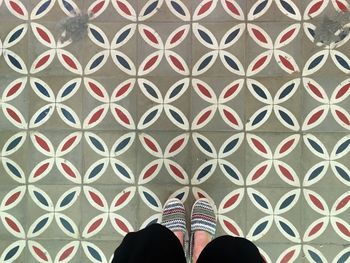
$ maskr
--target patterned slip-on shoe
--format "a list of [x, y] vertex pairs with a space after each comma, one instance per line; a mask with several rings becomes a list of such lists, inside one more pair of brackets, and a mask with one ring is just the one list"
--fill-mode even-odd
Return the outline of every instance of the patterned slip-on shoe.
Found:
[[193, 254], [194, 240], [194, 233], [197, 231], [204, 231], [210, 234], [211, 238], [213, 238], [215, 234], [216, 230], [216, 217], [215, 212], [213, 207], [210, 203], [208, 199], [204, 198], [199, 198], [194, 204], [192, 209], [191, 218], [191, 229], [190, 252], [190, 261], [192, 261]]
[[163, 209], [162, 216], [162, 222], [161, 224], [166, 227], [173, 232], [180, 231], [184, 233], [184, 245], [185, 243], [186, 235], [187, 231], [186, 228], [185, 209], [183, 204], [179, 199], [175, 198], [171, 198], [166, 201], [166, 202]]

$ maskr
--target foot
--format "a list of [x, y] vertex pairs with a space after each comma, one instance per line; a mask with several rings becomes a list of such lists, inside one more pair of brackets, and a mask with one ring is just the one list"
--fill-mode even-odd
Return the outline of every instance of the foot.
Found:
[[173, 232], [175, 235], [179, 240], [182, 246], [184, 246], [184, 233], [181, 231], [177, 231]]
[[211, 240], [212, 237], [211, 236], [208, 232], [202, 231], [196, 231], [194, 234], [193, 254], [193, 258], [192, 259], [194, 263], [196, 263], [198, 259], [198, 258], [202, 251]]
[[192, 256], [191, 260], [195, 263], [197, 262], [199, 256], [203, 250], [211, 240], [215, 234], [216, 230], [216, 217], [213, 205], [208, 201], [210, 200], [203, 198], [199, 198], [194, 204], [192, 209], [191, 218], [191, 231], [192, 235], [191, 246], [190, 252]]
[[171, 198], [166, 202], [163, 209], [162, 218], [162, 225], [166, 227], [175, 234], [175, 235], [179, 240], [183, 247], [186, 228], [185, 213], [185, 209], [182, 203], [179, 199], [173, 198]]

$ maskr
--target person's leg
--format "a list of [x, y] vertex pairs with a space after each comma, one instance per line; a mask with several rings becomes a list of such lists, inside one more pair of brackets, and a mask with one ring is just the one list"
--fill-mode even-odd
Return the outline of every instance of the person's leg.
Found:
[[186, 230], [185, 208], [183, 204], [179, 199], [175, 198], [169, 198], [164, 205], [162, 215], [162, 222], [161, 224], [173, 232], [175, 235], [180, 241], [180, 242], [184, 247], [184, 242]]
[[263, 263], [265, 262], [259, 252], [257, 247], [251, 242], [246, 239], [237, 237], [227, 236], [221, 236], [211, 241], [203, 250], [198, 259], [197, 263], [215, 263], [213, 262], [228, 263]]
[[112, 263], [165, 263], [163, 262], [172, 263], [186, 263], [186, 259], [184, 253], [183, 248], [178, 238], [167, 228], [159, 224], [153, 224], [140, 231], [127, 234], [119, 247], [115, 251]]
[[192, 256], [192, 262], [196, 263], [199, 257], [203, 250], [207, 245], [207, 244], [211, 242], [212, 238], [212, 237], [208, 232], [204, 231], [196, 231], [193, 236], [194, 240], [193, 243], [194, 241]]
[[191, 244], [190, 253], [192, 262], [196, 263], [201, 252], [212, 239], [215, 233], [216, 229], [216, 217], [214, 207], [207, 198], [199, 198], [194, 204], [192, 209], [191, 218]]

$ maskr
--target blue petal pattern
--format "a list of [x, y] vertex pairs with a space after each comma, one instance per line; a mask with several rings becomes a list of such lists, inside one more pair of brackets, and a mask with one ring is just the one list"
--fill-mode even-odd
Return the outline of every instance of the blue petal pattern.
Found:
[[295, 11], [289, 3], [283, 0], [281, 0], [281, 3], [283, 7], [287, 12], [292, 14], [295, 15], [296, 15]]
[[17, 251], [19, 250], [19, 246], [16, 246], [10, 250], [6, 255], [4, 259], [6, 260], [4, 261], [8, 261], [9, 260], [16, 255]]
[[35, 13], [36, 16], [41, 14], [42, 13], [48, 8], [51, 3], [51, 0], [44, 2], [37, 11], [36, 15]]

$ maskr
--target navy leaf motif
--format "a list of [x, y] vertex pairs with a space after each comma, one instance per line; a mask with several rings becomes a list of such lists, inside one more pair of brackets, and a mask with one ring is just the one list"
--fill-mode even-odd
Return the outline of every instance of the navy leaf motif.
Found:
[[145, 119], [143, 123], [144, 124], [145, 124], [151, 121], [157, 114], [159, 110], [160, 109], [156, 109], [154, 110], [148, 114], [148, 115]]
[[294, 15], [296, 14], [294, 10], [289, 4], [289, 3], [283, 0], [281, 2], [281, 3], [284, 9], [290, 13], [292, 13]]
[[23, 138], [24, 137], [19, 137], [17, 138], [10, 143], [6, 149], [6, 151], [9, 151], [16, 147], [20, 142]]
[[22, 70], [23, 69], [21, 65], [17, 59], [11, 55], [8, 54], [9, 59], [12, 64], [17, 68]]
[[48, 108], [41, 112], [35, 120], [34, 123], [37, 123], [46, 117], [50, 111], [51, 107]]
[[321, 55], [319, 56], [313, 60], [311, 64], [309, 65], [308, 70], [312, 69], [318, 65], [322, 60], [324, 57], [324, 55]]
[[290, 196], [285, 200], [284, 201], [281, 205], [279, 209], [283, 209], [290, 205], [293, 201], [295, 199], [296, 195], [295, 194]]
[[121, 43], [129, 34], [131, 31], [130, 27], [129, 29], [126, 30], [117, 38], [116, 43], [117, 44]]
[[71, 93], [74, 89], [76, 87], [77, 83], [72, 83], [72, 84], [65, 88], [64, 92], [62, 93], [62, 97], [64, 97]]
[[184, 83], [182, 83], [175, 88], [173, 90], [170, 95], [170, 98], [172, 98], [177, 95], [177, 94], [181, 92], [182, 88], [184, 87]]
[[115, 152], [117, 152], [121, 150], [127, 146], [131, 139], [129, 136], [128, 138], [126, 138], [121, 142], [118, 144], [115, 150]]
[[102, 144], [95, 138], [91, 136], [89, 136], [89, 138], [94, 146], [99, 150], [104, 152], [105, 150]]
[[66, 119], [72, 123], [76, 124], [76, 122], [74, 118], [71, 113], [66, 110], [67, 109], [61, 108], [61, 110]]
[[40, 203], [46, 206], [50, 206], [49, 205], [47, 201], [44, 196], [40, 193], [36, 191], [34, 191], [34, 194]]
[[198, 71], [202, 70], [204, 68], [210, 63], [213, 58], [213, 55], [211, 55], [209, 56], [202, 61], [202, 62], [199, 66]]
[[71, 225], [68, 221], [61, 217], [60, 216], [60, 220], [65, 229], [69, 231], [70, 233], [74, 234], [74, 230]]
[[239, 70], [238, 66], [234, 60], [229, 57], [225, 55], [224, 57], [226, 62], [227, 62], [230, 67], [236, 70]]
[[338, 62], [339, 62], [341, 66], [348, 70], [350, 70], [350, 67], [348, 63], [341, 57], [337, 55], [335, 55], [336, 58]]
[[7, 254], [5, 258], [5, 262], [6, 261], [10, 259], [16, 254], [19, 249], [19, 246], [15, 246], [17, 247], [12, 248]]
[[90, 70], [97, 67], [103, 60], [104, 59], [104, 55], [102, 55], [100, 56], [94, 60], [95, 61], [91, 64], [90, 69]]
[[252, 126], [256, 125], [258, 123], [264, 118], [267, 113], [267, 110], [266, 110], [264, 111], [263, 111], [259, 114], [257, 115], [252, 124]]
[[49, 98], [50, 96], [48, 92], [44, 86], [37, 82], [35, 82], [35, 84], [39, 92], [45, 96]]
[[88, 178], [89, 178], [89, 179], [94, 177], [103, 169], [104, 165], [102, 162], [101, 164], [97, 165], [91, 172]]
[[180, 5], [175, 1], [171, 1], [171, 4], [175, 10], [179, 13], [184, 16], [186, 15], [184, 11]]
[[308, 138], [309, 143], [310, 143], [313, 148], [314, 149], [318, 152], [323, 154], [324, 153], [321, 147], [314, 141]]
[[254, 14], [255, 15], [263, 10], [266, 6], [268, 2], [267, 0], [265, 1], [264, 1], [258, 5], [254, 11], [253, 15]]
[[92, 34], [97, 40], [98, 41], [102, 43], [105, 43], [103, 38], [101, 34], [96, 30], [94, 28], [90, 28], [90, 30]]
[[180, 115], [176, 112], [170, 109], [170, 111], [169, 109], [170, 113], [176, 121], [182, 124], [184, 124], [184, 122]]
[[159, 98], [155, 90], [149, 85], [145, 83], [144, 86], [149, 94], [153, 97], [158, 99]]
[[131, 70], [130, 66], [126, 60], [122, 57], [118, 55], [116, 55], [116, 57], [119, 63], [125, 68], [129, 70]]
[[76, 194], [76, 192], [71, 192], [73, 193], [68, 194], [62, 201], [60, 205], [60, 207], [62, 207], [68, 205], [73, 199]]
[[207, 166], [203, 169], [202, 170], [198, 175], [197, 179], [199, 180], [206, 176], [211, 170], [213, 166], [212, 164], [211, 164]]
[[295, 85], [293, 82], [292, 84], [291, 84], [283, 90], [284, 91], [280, 94], [279, 99], [281, 99], [288, 95], [291, 91], [292, 92], [293, 89]]
[[223, 152], [225, 153], [233, 149], [237, 144], [239, 140], [238, 138], [234, 140], [233, 140], [225, 147]]
[[148, 8], [145, 10], [144, 16], [148, 15], [150, 13], [157, 7], [158, 3], [158, 1], [153, 2], [150, 6], [149, 4]]
[[237, 174], [230, 166], [223, 164], [223, 166], [225, 170], [228, 174], [228, 175], [237, 180], [239, 180], [239, 178]]
[[323, 166], [319, 166], [321, 167], [317, 167], [314, 171], [313, 170], [309, 178], [309, 180], [312, 180], [318, 176], [323, 171], [325, 167]]
[[350, 139], [347, 140], [339, 146], [336, 152], [336, 154], [338, 154], [342, 152], [348, 147], [350, 143]]
[[292, 120], [289, 116], [288, 114], [287, 114], [283, 111], [280, 110], [278, 111], [282, 118], [285, 122], [292, 126], [294, 126], [294, 124]]
[[279, 222], [283, 230], [289, 235], [293, 237], [295, 237], [295, 234], [291, 228], [285, 223], [281, 221]]
[[154, 206], [158, 207], [158, 205], [155, 199], [148, 193], [144, 191], [143, 192], [143, 193], [148, 202]]
[[16, 177], [21, 178], [22, 178], [20, 173], [18, 169], [8, 162], [6, 162], [6, 165], [8, 168]]
[[43, 12], [47, 9], [51, 2], [52, 1], [48, 1], [46, 2], [42, 5], [41, 5], [36, 14], [37, 15], [41, 14]]
[[96, 250], [93, 248], [89, 246], [87, 248], [89, 252], [92, 256], [92, 257], [101, 262], [102, 262], [102, 259], [100, 255], [97, 250]]
[[268, 209], [268, 206], [264, 200], [258, 195], [254, 193], [253, 192], [253, 196], [256, 201], [263, 207], [266, 209]]
[[203, 140], [204, 139], [198, 138], [197, 139], [198, 141], [201, 146], [208, 152], [213, 153], [212, 149], [211, 148], [208, 143]]
[[24, 29], [22, 28], [18, 30], [11, 36], [10, 40], [9, 38], [9, 43], [10, 43], [17, 39], [22, 33]]
[[74, 7], [68, 2], [64, 0], [63, 1], [64, 7], [70, 12], [75, 13]]
[[126, 169], [122, 166], [118, 164], [115, 164], [116, 169], [125, 177], [129, 179], [131, 178], [129, 174]]
[[268, 223], [268, 221], [264, 221], [266, 222], [261, 223], [255, 230], [253, 233], [253, 236], [255, 236], [259, 234], [267, 227]]
[[267, 97], [264, 91], [260, 87], [255, 84], [252, 84], [252, 86], [255, 92], [261, 97], [265, 99], [267, 99]]
[[48, 217], [47, 217], [43, 219], [38, 223], [33, 231], [33, 233], [35, 233], [41, 229], [46, 225], [48, 221]]
[[309, 254], [314, 261], [315, 262], [323, 262], [321, 258], [314, 252], [310, 250], [308, 250]]
[[225, 44], [229, 43], [230, 42], [237, 36], [240, 31], [240, 29], [236, 29], [235, 31], [231, 32], [227, 38], [226, 39]]
[[349, 182], [350, 182], [350, 177], [345, 170], [338, 166], [335, 166], [336, 170], [341, 177], [345, 180]]
[[213, 43], [210, 37], [207, 33], [202, 30], [198, 29], [198, 31], [203, 40], [205, 40], [205, 42], [212, 44], [213, 44]]

